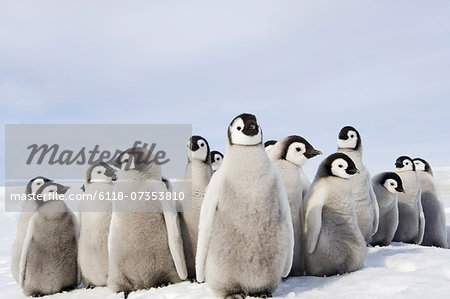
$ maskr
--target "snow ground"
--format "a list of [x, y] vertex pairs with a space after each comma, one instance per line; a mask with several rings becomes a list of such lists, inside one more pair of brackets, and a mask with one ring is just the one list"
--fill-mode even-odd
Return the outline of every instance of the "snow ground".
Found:
[[[370, 248], [368, 256], [362, 269], [356, 272], [338, 276], [324, 278], [320, 277], [311, 277], [291, 278], [280, 283], [279, 287], [273, 295], [277, 298], [354, 298], [418, 298], [426, 296], [430, 298], [444, 298], [450, 296], [450, 250], [397, 243], [390, 246]], [[19, 286], [15, 281], [10, 273], [10, 250], [15, 237], [16, 223], [18, 213], [4, 212], [4, 195], [1, 189], [0, 218], [0, 298], [25, 298]], [[207, 285], [188, 282], [184, 282], [162, 288], [139, 291], [130, 294], [129, 298], [210, 298], [214, 297]], [[96, 288], [91, 290], [80, 289], [65, 293], [56, 294], [48, 297], [57, 299], [62, 298], [123, 298], [123, 294], [114, 294], [106, 288]], [[446, 210], [448, 228], [450, 229], [450, 167], [434, 169], [435, 177], [439, 185]]]

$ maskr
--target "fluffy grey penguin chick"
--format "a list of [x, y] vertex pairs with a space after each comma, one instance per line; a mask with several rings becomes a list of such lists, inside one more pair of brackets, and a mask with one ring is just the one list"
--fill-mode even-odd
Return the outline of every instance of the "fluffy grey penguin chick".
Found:
[[291, 270], [294, 243], [292, 223], [287, 195], [280, 173], [269, 159], [262, 145], [262, 131], [254, 115], [244, 113], [234, 118], [228, 128], [228, 142], [225, 157], [221, 166], [210, 180], [201, 209], [196, 264], [197, 281], [201, 282], [205, 280], [216, 295], [229, 298], [242, 298], [246, 296], [270, 296], [277, 286], [282, 276], [286, 277]]

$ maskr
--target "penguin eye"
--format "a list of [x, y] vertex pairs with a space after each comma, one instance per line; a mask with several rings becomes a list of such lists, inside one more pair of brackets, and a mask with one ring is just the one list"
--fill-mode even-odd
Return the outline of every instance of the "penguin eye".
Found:
[[354, 135], [352, 134], [349, 136], [352, 138], [354, 138]]
[[341, 164], [338, 165], [339, 168], [343, 168], [343, 165]]
[[200, 146], [203, 147], [204, 147], [204, 143], [201, 143]]
[[38, 181], [37, 185], [41, 185], [40, 181], [39, 183]]
[[241, 131], [242, 128], [239, 126], [237, 128], [238, 131]]
[[219, 161], [220, 159], [221, 158], [216, 158], [216, 161]]
[[97, 171], [97, 174], [101, 174], [102, 172], [101, 171]]
[[390, 183], [391, 186], [394, 186], [394, 183]]
[[300, 146], [299, 148], [298, 146], [296, 149], [297, 152], [300, 152], [301, 150]]

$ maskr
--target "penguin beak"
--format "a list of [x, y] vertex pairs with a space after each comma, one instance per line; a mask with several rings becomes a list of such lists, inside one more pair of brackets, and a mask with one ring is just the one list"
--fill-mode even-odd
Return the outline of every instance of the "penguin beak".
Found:
[[58, 193], [63, 194], [65, 194], [66, 193], [69, 188], [70, 190], [70, 187], [68, 186], [64, 186], [60, 189], [62, 190]]
[[113, 174], [111, 178], [112, 183], [113, 182], [116, 182], [117, 180], [117, 175], [115, 174]]
[[315, 149], [313, 150], [308, 152], [304, 152], [306, 153], [304, 154], [307, 159], [309, 159], [314, 157], [318, 155], [320, 155], [323, 153], [320, 151]]
[[254, 136], [258, 134], [259, 132], [259, 128], [258, 124], [254, 121], [250, 121], [246, 124], [245, 124], [244, 128], [241, 132], [248, 136]]
[[404, 189], [402, 187], [398, 187], [394, 189], [398, 192], [402, 192], [405, 193]]
[[402, 168], [403, 166], [404, 165], [400, 162], [396, 162], [395, 165], [396, 168]]
[[355, 173], [359, 173], [359, 170], [356, 168], [351, 168], [346, 170], [347, 174], [352, 175], [357, 174]]
[[342, 132], [341, 132], [338, 137], [340, 140], [347, 140], [348, 139], [348, 135], [346, 133]]
[[198, 150], [199, 148], [199, 144], [198, 146], [197, 142], [191, 141], [189, 147], [190, 150], [194, 152]]

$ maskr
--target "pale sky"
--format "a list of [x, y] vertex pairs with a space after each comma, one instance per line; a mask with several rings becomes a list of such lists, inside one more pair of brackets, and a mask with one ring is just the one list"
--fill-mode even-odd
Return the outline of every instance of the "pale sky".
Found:
[[[338, 131], [345, 125], [354, 125], [360, 132], [363, 140], [365, 162], [372, 174], [393, 169], [395, 160], [400, 155], [420, 156], [429, 161], [433, 167], [450, 166], [448, 155], [450, 144], [450, 1], [317, 1], [121, 1], [45, 1], [33, 2], [0, 0], [0, 112], [2, 124], [13, 123], [183, 123], [193, 124], [193, 133], [206, 137], [212, 149], [225, 151], [227, 125], [238, 113], [247, 112], [257, 116], [266, 139], [280, 139], [288, 135], [300, 135], [328, 155], [335, 151]], [[324, 155], [307, 162], [306, 169], [311, 179]], [[4, 168], [4, 134], [1, 130], [0, 165]], [[3, 170], [0, 181], [3, 186]]]

